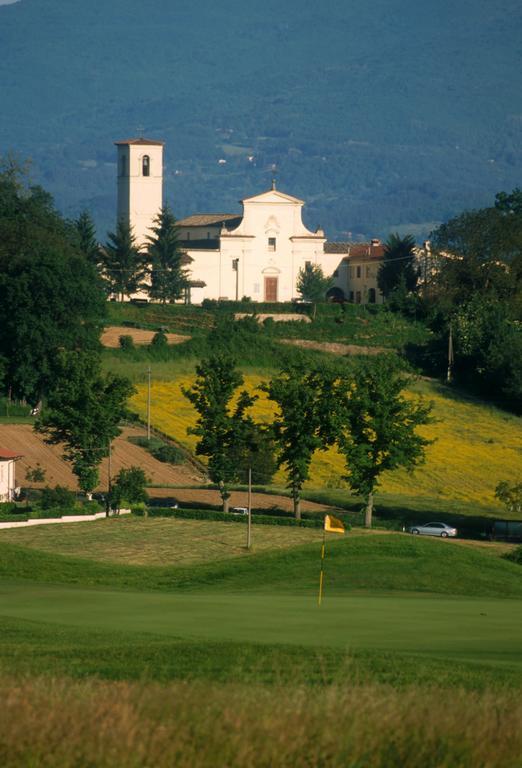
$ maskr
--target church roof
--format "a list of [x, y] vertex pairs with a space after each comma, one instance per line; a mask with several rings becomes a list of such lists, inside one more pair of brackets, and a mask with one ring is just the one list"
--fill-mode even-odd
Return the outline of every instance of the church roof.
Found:
[[324, 253], [339, 254], [344, 255], [346, 260], [358, 259], [366, 261], [373, 260], [381, 260], [384, 255], [384, 248], [383, 244], [379, 242], [361, 243], [339, 242], [326, 242], [324, 246]]
[[148, 139], [141, 137], [142, 138], [129, 139], [121, 140], [114, 142], [116, 146], [123, 145], [133, 145], [164, 146], [164, 142], [155, 140]]
[[237, 214], [217, 213], [210, 213], [208, 214], [194, 214], [177, 221], [177, 225], [181, 227], [201, 227], [220, 224], [229, 228], [237, 225], [242, 221], [242, 216]]

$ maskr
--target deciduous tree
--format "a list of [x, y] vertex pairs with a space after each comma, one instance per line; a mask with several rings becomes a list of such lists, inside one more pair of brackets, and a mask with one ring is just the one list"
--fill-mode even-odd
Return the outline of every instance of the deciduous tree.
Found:
[[108, 455], [110, 443], [121, 433], [120, 422], [126, 413], [126, 403], [134, 388], [127, 379], [111, 374], [101, 374], [98, 356], [83, 352], [63, 352], [54, 386], [49, 394], [41, 415], [35, 424], [35, 430], [45, 435], [45, 441], [51, 444], [60, 444], [64, 446], [64, 458], [71, 463], [73, 472], [77, 478], [80, 489], [87, 493], [91, 492], [99, 483], [99, 465], [102, 459]]
[[239, 468], [236, 459], [238, 452], [248, 439], [249, 431], [246, 427], [249, 421], [248, 410], [257, 398], [244, 390], [238, 394], [235, 406], [233, 404], [237, 390], [243, 383], [243, 378], [240, 372], [236, 370], [233, 359], [225, 355], [217, 355], [203, 360], [196, 368], [197, 379], [191, 389], [183, 389], [183, 393], [194, 406], [199, 415], [196, 426], [188, 431], [200, 437], [195, 454], [208, 457], [208, 467], [210, 478], [218, 485], [223, 504], [223, 511], [228, 512], [229, 487], [232, 482], [239, 480]]
[[358, 365], [352, 375], [339, 379], [335, 387], [337, 410], [336, 442], [340, 451], [345, 457], [348, 482], [352, 490], [366, 499], [365, 526], [372, 527], [373, 495], [383, 472], [403, 467], [409, 470], [423, 462], [425, 448], [430, 442], [416, 432], [416, 428], [430, 421], [431, 404], [407, 399], [401, 394], [406, 382], [398, 371], [396, 362], [386, 358], [374, 358]]

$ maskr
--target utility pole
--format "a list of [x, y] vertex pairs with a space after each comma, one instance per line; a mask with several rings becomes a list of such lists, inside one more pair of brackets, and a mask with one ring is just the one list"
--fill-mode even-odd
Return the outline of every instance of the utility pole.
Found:
[[251, 550], [251, 543], [252, 535], [251, 537], [252, 515], [252, 507], [251, 503], [252, 487], [252, 472], [251, 467], [249, 467], [248, 474], [248, 509], [247, 532], [247, 550]]
[[454, 354], [453, 344], [452, 325], [451, 321], [449, 327], [448, 350], [448, 359], [447, 378], [447, 382], [449, 385], [452, 381], [453, 374]]
[[112, 443], [109, 439], [108, 454], [108, 490], [106, 502], [106, 517], [109, 517], [110, 511], [110, 501], [112, 489]]
[[151, 367], [149, 364], [148, 369], [148, 385], [147, 408], [147, 440], [150, 441], [151, 437]]
[[233, 270], [235, 271], [236, 275], [235, 300], [238, 301], [239, 299], [239, 258], [235, 258], [232, 262]]

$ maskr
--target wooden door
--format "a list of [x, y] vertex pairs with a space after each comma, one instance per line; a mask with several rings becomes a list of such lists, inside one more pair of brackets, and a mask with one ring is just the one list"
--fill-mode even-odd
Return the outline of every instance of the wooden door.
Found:
[[265, 277], [264, 282], [265, 289], [264, 292], [265, 296], [264, 301], [270, 303], [278, 301], [278, 277]]

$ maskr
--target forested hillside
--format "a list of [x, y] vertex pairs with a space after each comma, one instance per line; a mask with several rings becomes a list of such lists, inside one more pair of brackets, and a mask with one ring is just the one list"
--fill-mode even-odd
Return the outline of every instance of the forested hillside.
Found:
[[267, 187], [276, 164], [280, 187], [307, 200], [306, 220], [310, 227], [324, 226], [332, 239], [384, 234], [400, 226], [422, 238], [439, 222], [466, 208], [484, 206], [497, 191], [519, 186], [522, 167], [522, 100], [520, 87], [522, 10], [517, 0], [428, 0], [422, 4], [412, 0], [324, 0], [320, 4], [302, 0], [252, 0], [246, 5], [238, 1], [184, 0], [110, 0], [26, 0], [0, 7], [0, 93], [2, 108], [0, 155], [10, 151], [32, 159], [32, 177], [51, 191], [67, 216], [89, 207], [96, 219], [101, 237], [113, 222], [115, 206], [115, 140], [142, 133], [166, 141], [166, 193], [178, 217], [197, 210], [238, 211], [238, 199]]

